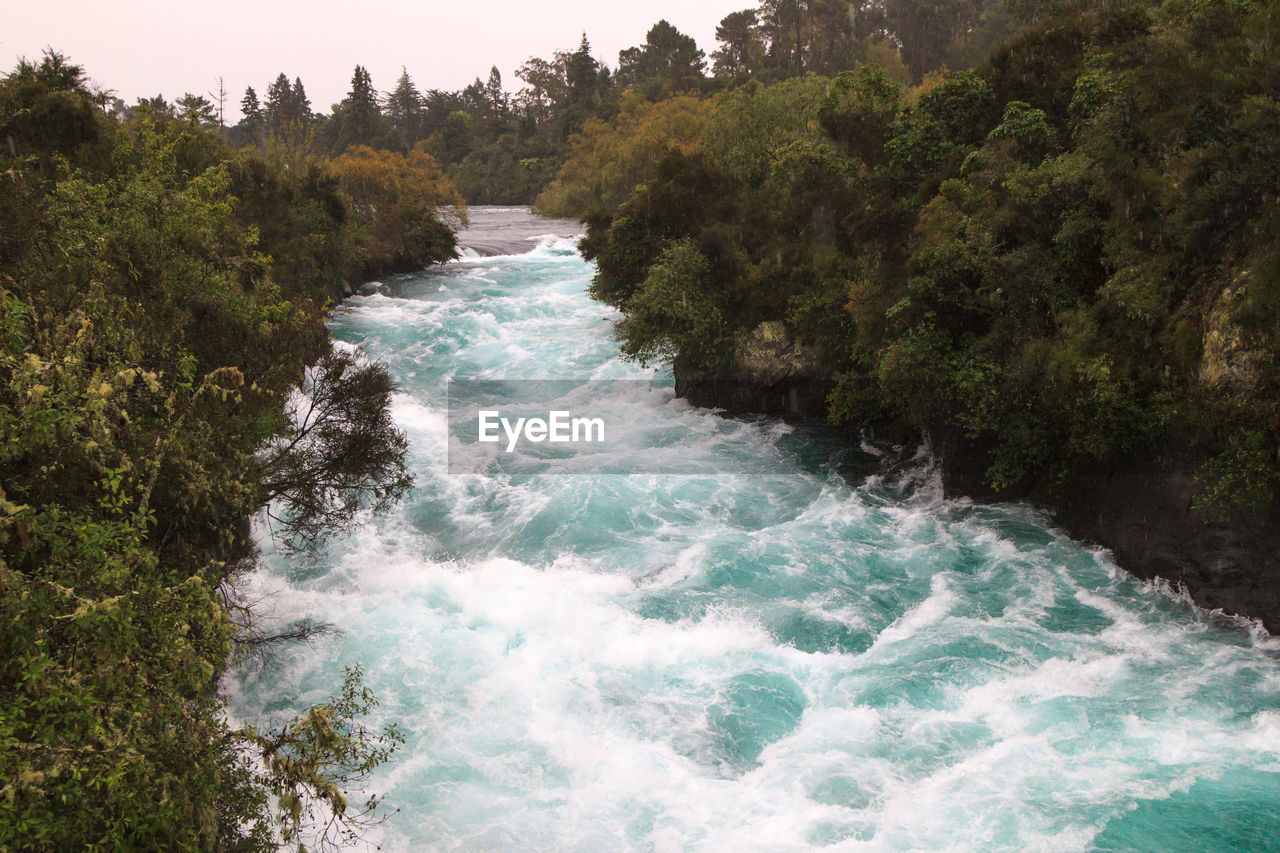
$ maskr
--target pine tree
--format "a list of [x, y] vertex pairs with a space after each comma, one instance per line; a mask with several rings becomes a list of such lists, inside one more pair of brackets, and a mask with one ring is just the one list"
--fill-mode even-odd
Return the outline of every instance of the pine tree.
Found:
[[260, 140], [264, 119], [262, 108], [255, 90], [249, 86], [240, 102], [240, 106], [243, 117], [238, 126], [244, 131], [246, 138], [255, 142]]
[[187, 92], [176, 100], [175, 106], [178, 117], [196, 124], [204, 126], [213, 126], [216, 122], [216, 112], [213, 105], [207, 98]]
[[757, 11], [753, 8], [726, 15], [716, 28], [715, 35], [721, 47], [712, 54], [715, 77], [744, 77], [758, 70], [765, 51], [765, 47], [760, 31]]
[[152, 119], [158, 122], [174, 117], [175, 113], [174, 107], [161, 94], [147, 98], [138, 98], [134, 109], [149, 114]]
[[407, 69], [403, 68], [394, 90], [388, 94], [384, 102], [384, 114], [391, 124], [403, 137], [406, 143], [411, 146], [422, 137], [422, 125], [424, 110], [424, 100], [407, 73]]
[[695, 88], [703, 78], [704, 56], [693, 38], [682, 33], [664, 19], [655, 24], [647, 33], [644, 45], [627, 49], [620, 53], [617, 81], [620, 86], [633, 86], [642, 85], [648, 95], [656, 99], [670, 92]]
[[264, 116], [266, 128], [273, 132], [278, 133], [293, 119], [292, 110], [293, 93], [287, 77], [283, 72], [268, 86]]
[[256, 92], [252, 86], [248, 86], [240, 102], [241, 110], [244, 118], [252, 120], [262, 120], [262, 110], [260, 102]]
[[490, 112], [493, 119], [499, 121], [505, 118], [508, 111], [508, 99], [502, 87], [501, 74], [496, 66], [492, 66], [484, 91], [486, 103], [486, 109]]
[[351, 82], [351, 89], [346, 98], [335, 106], [330, 123], [322, 132], [326, 144], [334, 154], [340, 154], [352, 145], [376, 145], [385, 147], [384, 139], [388, 130], [387, 124], [382, 115], [369, 73], [363, 66], [356, 65]]
[[310, 123], [314, 117], [300, 77], [295, 77], [291, 93], [292, 105], [295, 119], [305, 125]]
[[562, 119], [561, 136], [566, 138], [579, 129], [587, 118], [597, 114], [609, 84], [608, 70], [591, 55], [590, 46], [587, 36], [584, 32], [577, 50], [565, 58], [566, 103], [561, 112]]
[[381, 115], [376, 94], [368, 71], [362, 66], [356, 64], [351, 82], [351, 90], [343, 103], [346, 121], [355, 144], [367, 144], [372, 141], [380, 123]]

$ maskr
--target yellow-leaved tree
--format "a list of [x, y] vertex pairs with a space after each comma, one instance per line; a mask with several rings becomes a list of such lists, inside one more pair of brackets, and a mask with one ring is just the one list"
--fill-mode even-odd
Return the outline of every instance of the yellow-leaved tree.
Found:
[[330, 169], [352, 201], [360, 226], [360, 255], [364, 277], [371, 278], [389, 273], [413, 271], [454, 256], [456, 244], [452, 227], [466, 222], [466, 206], [460, 194], [431, 155], [419, 149], [407, 154], [355, 145], [330, 163]]

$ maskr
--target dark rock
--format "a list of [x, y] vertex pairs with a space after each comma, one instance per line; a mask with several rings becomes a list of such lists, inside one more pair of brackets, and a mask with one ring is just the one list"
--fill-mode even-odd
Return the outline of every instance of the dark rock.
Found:
[[790, 417], [824, 417], [826, 413], [826, 398], [832, 386], [830, 382], [820, 376], [815, 362], [803, 348], [790, 340], [781, 322], [762, 322], [736, 345], [732, 368], [721, 376], [697, 378], [681, 377], [677, 371], [676, 394], [697, 405], [722, 409], [731, 414], [763, 414]]
[[770, 385], [761, 385], [741, 379], [726, 378], [708, 379], [677, 379], [675, 385], [676, 395], [696, 405], [721, 409], [731, 414], [763, 414], [786, 417], [822, 417], [826, 410], [826, 397], [831, 388], [829, 384], [813, 378], [786, 379]]
[[[1033, 484], [1021, 484], [1008, 491], [996, 493], [987, 483], [988, 447], [956, 430], [932, 429], [926, 437], [940, 465], [945, 493], [989, 502], [1030, 498], [1046, 505], [1074, 538], [1093, 542], [1112, 550], [1119, 565], [1141, 579], [1163, 578], [1175, 587], [1184, 587], [1198, 606], [1260, 621], [1270, 633], [1280, 635], [1280, 506], [1254, 517], [1225, 523], [1213, 522], [1192, 507], [1200, 459], [1166, 455], [1132, 460], [1122, 467], [1094, 472], [1087, 481], [1056, 489], [1052, 499], [1046, 499]], [[723, 409], [732, 414], [823, 417], [829, 384], [816, 376], [793, 372], [764, 384], [743, 370], [730, 377], [715, 379], [676, 379], [676, 394], [695, 404]], [[904, 443], [901, 427], [889, 426], [895, 443]]]
[[1192, 506], [1199, 460], [1165, 456], [1135, 461], [1131, 466], [1102, 474], [1092, 485], [1055, 508], [1059, 521], [1077, 538], [1092, 540], [1112, 550], [1119, 565], [1142, 579], [1163, 578], [1175, 586], [1184, 586], [1197, 604], [1209, 609], [1260, 620], [1270, 633], [1280, 634], [1280, 512], [1275, 507], [1255, 517], [1222, 523], [1209, 520]]

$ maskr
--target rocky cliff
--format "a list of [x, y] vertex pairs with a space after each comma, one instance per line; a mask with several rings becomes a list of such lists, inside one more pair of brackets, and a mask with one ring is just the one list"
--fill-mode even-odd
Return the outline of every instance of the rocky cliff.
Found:
[[[1118, 468], [1098, 471], [1086, 482], [1071, 485], [1064, 496], [1048, 502], [1058, 521], [1075, 537], [1110, 548], [1120, 566], [1142, 579], [1162, 578], [1175, 587], [1184, 587], [1199, 606], [1260, 621], [1272, 634], [1280, 634], [1280, 507], [1228, 523], [1214, 522], [1192, 506], [1200, 460], [1155, 452]], [[732, 414], [758, 413], [785, 417], [824, 418], [830, 382], [820, 375], [805, 350], [788, 339], [781, 323], [762, 323], [736, 347], [733, 369], [715, 378], [682, 378], [677, 370], [676, 393], [694, 404], [723, 409]], [[995, 493], [985, 484], [984, 475], [988, 464], [984, 448], [956, 431], [934, 430], [928, 439], [940, 462], [945, 493], [989, 501], [1035, 498], [1034, 487], [1016, 494]], [[901, 430], [890, 430], [896, 439], [905, 437]]]

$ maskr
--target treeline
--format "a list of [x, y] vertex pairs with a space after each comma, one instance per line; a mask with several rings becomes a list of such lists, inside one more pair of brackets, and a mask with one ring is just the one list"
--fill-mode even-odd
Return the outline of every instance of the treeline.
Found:
[[333, 698], [272, 733], [227, 724], [217, 689], [219, 676], [237, 657], [319, 629], [299, 624], [267, 635], [234, 590], [254, 558], [247, 519], [270, 505], [274, 534], [285, 548], [307, 548], [402, 495], [409, 486], [404, 440], [388, 416], [392, 384], [386, 370], [330, 348], [323, 312], [350, 280], [381, 271], [418, 267], [453, 256], [453, 234], [438, 208], [460, 200], [432, 158], [353, 147], [333, 161], [290, 149], [282, 140], [235, 152], [205, 119], [143, 105], [117, 118], [77, 65], [51, 52], [0, 77], [0, 629], [0, 849], [274, 849], [280, 841], [312, 844], [311, 819], [331, 842], [357, 830], [369, 803], [351, 802], [350, 788], [397, 745], [397, 731], [366, 731], [359, 719], [373, 701], [352, 667]]
[[[830, 420], [857, 424], [895, 422], [961, 440], [985, 459], [985, 484], [1006, 494], [1060, 499], [1104, 471], [1156, 454], [1198, 460], [1199, 508], [1217, 518], [1274, 512], [1280, 492], [1280, 49], [1280, 8], [1273, 3], [1170, 0], [1162, 3], [1062, 4], [1033, 11], [1045, 20], [1007, 40], [974, 69], [931, 73], [913, 86], [876, 62], [830, 77], [813, 74], [744, 84], [713, 96], [625, 101], [613, 119], [589, 124], [571, 142], [571, 156], [538, 207], [581, 216], [589, 226], [582, 250], [598, 264], [592, 293], [625, 313], [616, 327], [625, 352], [642, 360], [671, 358], [679, 378], [751, 377], [749, 344], [786, 332], [790, 373], [826, 383]], [[908, 66], [919, 63], [899, 37]]]
[[[379, 93], [365, 67], [355, 67], [348, 94], [327, 113], [313, 108], [301, 79], [281, 73], [261, 91], [249, 86], [238, 103], [243, 118], [224, 132], [233, 146], [266, 146], [271, 140], [325, 157], [338, 157], [353, 145], [404, 153], [423, 150], [437, 160], [469, 204], [530, 204], [557, 174], [569, 152], [569, 139], [593, 121], [609, 121], [639, 101], [654, 102], [681, 95], [707, 96], [753, 81], [772, 83], [809, 74], [833, 75], [875, 61], [894, 79], [907, 84], [940, 67], [966, 67], [985, 57], [998, 42], [1053, 10], [1057, 0], [764, 0], [758, 6], [727, 15], [716, 29], [717, 48], [708, 53], [668, 21], [658, 21], [639, 44], [621, 51], [614, 65], [594, 56], [585, 33], [576, 48], [528, 59], [517, 71], [520, 87], [508, 92], [497, 68], [458, 91], [419, 89], [405, 69], [389, 90]], [[117, 102], [113, 108], [122, 118], [139, 109], [223, 128], [229, 98], [220, 88], [216, 101], [188, 93], [170, 103], [160, 96], [141, 100], [131, 108]]]

